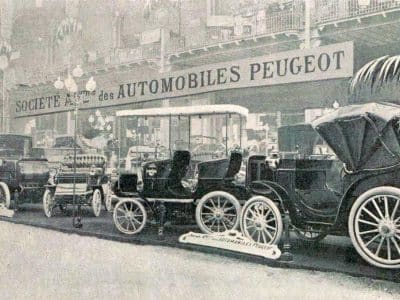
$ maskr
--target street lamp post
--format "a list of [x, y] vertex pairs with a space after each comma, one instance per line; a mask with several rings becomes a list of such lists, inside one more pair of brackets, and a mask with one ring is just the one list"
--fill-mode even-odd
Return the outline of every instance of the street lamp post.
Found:
[[[81, 98], [81, 94], [78, 90], [78, 86], [73, 77], [79, 78], [83, 75], [83, 71], [79, 65], [72, 71], [72, 77], [68, 69], [68, 76], [63, 82], [60, 77], [54, 82], [54, 87], [59, 90], [62, 90], [65, 86], [65, 88], [69, 93], [73, 93], [75, 97], [74, 104], [74, 143], [73, 176], [73, 205], [74, 209], [73, 218], [73, 226], [76, 228], [81, 228], [82, 226], [80, 210], [80, 206], [78, 203], [78, 211], [76, 208], [76, 167], [77, 145], [77, 136], [78, 118], [78, 114], [79, 106]], [[92, 77], [90, 77], [85, 86], [87, 92], [93, 92], [96, 88], [96, 83]]]

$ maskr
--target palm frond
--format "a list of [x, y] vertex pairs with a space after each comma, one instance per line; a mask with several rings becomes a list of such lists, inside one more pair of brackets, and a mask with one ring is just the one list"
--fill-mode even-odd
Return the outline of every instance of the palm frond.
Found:
[[369, 86], [372, 90], [377, 87], [381, 87], [383, 85], [387, 82], [392, 81], [400, 81], [400, 55], [392, 56], [387, 55], [373, 60], [364, 65], [353, 77], [350, 84], [350, 89], [353, 93], [355, 89], [362, 86]]

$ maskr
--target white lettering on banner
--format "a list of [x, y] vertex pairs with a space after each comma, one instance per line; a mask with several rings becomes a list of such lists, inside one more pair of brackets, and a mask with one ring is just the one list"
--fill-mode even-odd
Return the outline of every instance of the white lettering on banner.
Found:
[[279, 259], [281, 252], [276, 245], [270, 245], [260, 244], [253, 241], [245, 237], [239, 232], [235, 230], [232, 230], [220, 233], [204, 234], [191, 232], [184, 234], [179, 237], [179, 242], [211, 247], [249, 254], [263, 257], [271, 259]]
[[[112, 85], [117, 74], [110, 74], [114, 79], [102, 82], [96, 79], [99, 89], [91, 94], [83, 91], [79, 93], [85, 93], [85, 103], [81, 104], [80, 108], [85, 109], [141, 102], [152, 100], [185, 96], [222, 90], [283, 84], [290, 83], [351, 77], [353, 73], [353, 42], [335, 44], [312, 49], [295, 50], [239, 60], [197, 67], [159, 75], [154, 78], [143, 78]], [[28, 116], [70, 110], [74, 107], [72, 99], [75, 95], [60, 96], [55, 90], [51, 94], [39, 97], [25, 98], [27, 94], [22, 92], [22, 96], [15, 95], [15, 117]]]

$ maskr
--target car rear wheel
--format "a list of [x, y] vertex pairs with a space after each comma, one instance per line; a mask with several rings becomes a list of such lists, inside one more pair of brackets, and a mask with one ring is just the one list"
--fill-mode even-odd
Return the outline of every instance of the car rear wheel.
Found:
[[122, 200], [117, 203], [114, 209], [113, 217], [114, 223], [117, 229], [121, 232], [125, 234], [131, 235], [139, 233], [144, 227], [146, 223], [147, 219], [147, 213], [143, 205], [138, 200], [134, 199], [127, 200]]
[[10, 208], [11, 204], [11, 198], [9, 189], [7, 184], [3, 182], [0, 182], [0, 204], [2, 204], [8, 209]]
[[101, 209], [102, 203], [102, 195], [100, 190], [99, 189], [95, 189], [92, 196], [91, 197], [91, 203], [93, 215], [96, 217], [100, 216]]
[[242, 209], [240, 220], [241, 229], [244, 236], [260, 244], [277, 244], [282, 236], [283, 230], [283, 223], [281, 214], [277, 205], [271, 200], [262, 196], [255, 196], [248, 200]]
[[223, 191], [214, 191], [203, 196], [197, 205], [196, 210], [196, 222], [203, 233], [223, 232], [229, 230], [234, 230], [238, 228], [239, 224], [239, 216], [241, 207], [239, 201], [232, 195]]
[[353, 244], [360, 256], [369, 263], [377, 267], [394, 269], [400, 267], [400, 189], [387, 186], [382, 186], [370, 190], [359, 196], [352, 206], [350, 212], [348, 222], [349, 234]]
[[50, 190], [46, 190], [43, 196], [43, 207], [45, 215], [49, 218], [52, 217], [52, 213], [54, 206], [54, 195]]

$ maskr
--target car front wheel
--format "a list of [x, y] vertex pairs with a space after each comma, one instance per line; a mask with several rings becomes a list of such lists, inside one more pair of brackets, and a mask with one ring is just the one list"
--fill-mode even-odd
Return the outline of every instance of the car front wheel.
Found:
[[91, 197], [91, 204], [93, 215], [96, 217], [100, 216], [102, 203], [102, 195], [100, 190], [99, 189], [95, 189], [92, 196]]
[[118, 202], [114, 208], [113, 217], [114, 223], [117, 229], [121, 232], [125, 234], [131, 235], [139, 233], [144, 227], [146, 223], [147, 219], [147, 213], [143, 205], [138, 200], [134, 199], [126, 199]]
[[0, 182], [0, 204], [2, 204], [8, 209], [10, 208], [11, 204], [11, 198], [9, 189], [7, 184], [3, 182]]
[[46, 190], [43, 197], [43, 207], [45, 215], [49, 218], [52, 217], [52, 212], [54, 205], [54, 195], [50, 190]]

